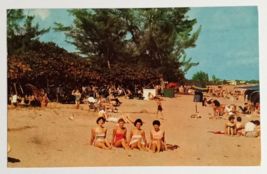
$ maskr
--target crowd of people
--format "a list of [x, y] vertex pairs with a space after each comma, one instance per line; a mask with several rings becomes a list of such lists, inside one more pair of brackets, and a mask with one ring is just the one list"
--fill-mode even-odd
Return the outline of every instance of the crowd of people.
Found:
[[[234, 135], [238, 136], [253, 137], [259, 137], [260, 135], [260, 121], [258, 120], [252, 120], [248, 122], [244, 125], [240, 122], [242, 122], [242, 118], [240, 117], [240, 113], [243, 114], [247, 115], [252, 114], [252, 112], [259, 114], [260, 112], [260, 104], [258, 103], [254, 104], [253, 102], [249, 101], [247, 101], [245, 97], [244, 99], [245, 101], [244, 106], [238, 106], [238, 108], [236, 104], [221, 104], [217, 99], [209, 98], [210, 99], [204, 98], [202, 102], [202, 106], [207, 107], [212, 107], [213, 112], [213, 116], [209, 117], [209, 119], [218, 119], [223, 117], [221, 116], [226, 116], [228, 117], [228, 121], [229, 122], [225, 123], [224, 130], [224, 134], [234, 136]], [[238, 100], [238, 97], [244, 95], [244, 92], [236, 92], [233, 94], [227, 90], [223, 90], [222, 87], [216, 97], [224, 97], [230, 94], [230, 95], [234, 96], [235, 100]], [[212, 96], [214, 96], [215, 88], [210, 87], [209, 90], [208, 94]]]

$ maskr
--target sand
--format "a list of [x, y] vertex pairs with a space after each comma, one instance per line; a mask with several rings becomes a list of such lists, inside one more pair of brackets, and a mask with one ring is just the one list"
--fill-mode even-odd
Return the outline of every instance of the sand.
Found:
[[[198, 103], [198, 110], [202, 118], [198, 119], [191, 118], [191, 115], [195, 113], [195, 103], [193, 103], [193, 95], [183, 95], [179, 94], [174, 98], [164, 98], [162, 102], [164, 115], [167, 120], [162, 124], [161, 129], [166, 131], [166, 143], [179, 145], [181, 147], [173, 151], [170, 150], [156, 154], [135, 150], [131, 150], [127, 151], [121, 148], [114, 148], [111, 150], [104, 150], [89, 145], [91, 134], [91, 129], [96, 126], [97, 113], [88, 111], [88, 105], [82, 105], [79, 110], [74, 109], [75, 105], [65, 105], [54, 103], [50, 103], [48, 108], [44, 109], [32, 108], [27, 108], [15, 109], [8, 105], [8, 141], [12, 147], [8, 157], [21, 160], [16, 163], [8, 162], [8, 167], [71, 167], [94, 166], [259, 166], [261, 163], [261, 138], [232, 137], [210, 133], [209, 131], [223, 131], [224, 124], [227, 120], [222, 119], [218, 120], [209, 120], [208, 118], [213, 112], [211, 107], [202, 107], [201, 103]], [[157, 106], [155, 101], [131, 100], [127, 100], [122, 97], [120, 99], [123, 103], [118, 109], [124, 113], [131, 112], [139, 112], [144, 109], [150, 113], [130, 113], [131, 117], [135, 119], [140, 118], [146, 122], [141, 128], [145, 130], [147, 141], [149, 138], [149, 132], [152, 128], [152, 121], [155, 120]], [[116, 124], [107, 122], [103, 125], [108, 129], [107, 138], [111, 141], [112, 131]], [[243, 120], [243, 124], [252, 119], [260, 119], [260, 115], [252, 114], [250, 118], [240, 114]], [[230, 100], [222, 98], [218, 98], [221, 104], [230, 104]], [[125, 124], [128, 131], [127, 138], [130, 132], [135, 127], [131, 124]], [[72, 113], [74, 114], [74, 120], [68, 120]], [[242, 105], [243, 101], [234, 102], [235, 104]], [[112, 115], [118, 116], [118, 113]]]

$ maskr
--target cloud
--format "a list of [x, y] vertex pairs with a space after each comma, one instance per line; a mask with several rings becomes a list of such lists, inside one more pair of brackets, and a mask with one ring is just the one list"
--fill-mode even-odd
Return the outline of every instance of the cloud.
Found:
[[31, 15], [38, 16], [43, 20], [45, 20], [50, 14], [50, 10], [48, 9], [32, 9], [28, 10], [25, 10], [25, 13]]

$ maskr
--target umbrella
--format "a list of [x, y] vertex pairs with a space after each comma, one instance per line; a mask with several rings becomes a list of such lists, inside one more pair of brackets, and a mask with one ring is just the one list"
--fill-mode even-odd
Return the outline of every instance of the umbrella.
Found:
[[202, 92], [208, 92], [209, 91], [209, 87], [208, 89], [205, 85], [197, 84], [198, 85], [193, 85], [191, 88], [191, 89]]
[[168, 88], [174, 87], [176, 87], [180, 86], [176, 83], [171, 83], [166, 86]]

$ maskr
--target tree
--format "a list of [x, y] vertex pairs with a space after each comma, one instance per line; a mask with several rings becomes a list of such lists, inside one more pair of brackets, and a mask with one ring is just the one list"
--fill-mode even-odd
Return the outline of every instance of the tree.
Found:
[[29, 50], [35, 43], [39, 38], [38, 37], [50, 31], [50, 28], [44, 29], [39, 30], [39, 26], [38, 22], [35, 26], [32, 26], [32, 22], [34, 18], [34, 16], [30, 16], [30, 15], [25, 16], [22, 9], [15, 10], [13, 9], [8, 11], [7, 18], [7, 41], [8, 53], [9, 55], [21, 53], [21, 52]]
[[[159, 8], [154, 9], [100, 9], [102, 10], [92, 9], [88, 10], [84, 9], [77, 9], [68, 11], [75, 16], [74, 22], [75, 26], [64, 26], [59, 23], [54, 23], [58, 26], [53, 30], [66, 32], [66, 37], [74, 40], [68, 42], [76, 46], [80, 53], [88, 55], [88, 58], [93, 62], [104, 68], [106, 67], [111, 70], [118, 66], [115, 64], [123, 63], [131, 67], [141, 64], [144, 69], [152, 68], [156, 72], [160, 72], [159, 77], [161, 80], [162, 87], [165, 87], [164, 80], [173, 81], [180, 79], [184, 79], [184, 73], [180, 68], [185, 65], [185, 71], [197, 64], [190, 63], [191, 59], [181, 62], [179, 60], [185, 53], [184, 49], [195, 47], [195, 43], [201, 30], [201, 26], [195, 33], [190, 34], [197, 19], [189, 20], [186, 14], [190, 8], [171, 8], [167, 9]], [[130, 39], [125, 38], [130, 35]]]
[[208, 82], [209, 80], [209, 78], [208, 74], [202, 71], [199, 71], [192, 76], [192, 80], [195, 80], [201, 82]]

